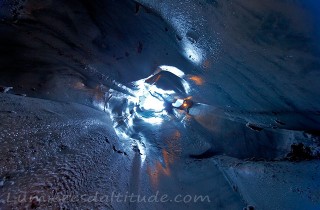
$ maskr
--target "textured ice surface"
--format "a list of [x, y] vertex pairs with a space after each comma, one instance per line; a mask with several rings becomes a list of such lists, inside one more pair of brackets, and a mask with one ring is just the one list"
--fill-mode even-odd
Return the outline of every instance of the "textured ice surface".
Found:
[[287, 1], [265, 0], [257, 2], [252, 0], [216, 1], [146, 1], [142, 0], [137, 3], [131, 0], [119, 1], [53, 1], [13, 1], [3, 0], [1, 10], [1, 46], [0, 50], [2, 70], [1, 84], [14, 87], [16, 92], [36, 97], [76, 102], [89, 105], [91, 100], [85, 100], [73, 90], [77, 82], [83, 83], [86, 88], [93, 88], [100, 84], [119, 89], [115, 84], [132, 82], [149, 76], [161, 65], [173, 66], [183, 71], [191, 87], [190, 95], [198, 102], [233, 111], [236, 116], [250, 123], [258, 123], [266, 127], [274, 126], [274, 117], [284, 123], [281, 128], [313, 131], [319, 129], [319, 83], [316, 79], [319, 75], [319, 55], [320, 49], [318, 39], [320, 32], [318, 24], [318, 3], [310, 1]]
[[[164, 1], [60, 0], [0, 0], [0, 63], [1, 69], [0, 86], [13, 87], [8, 93], [25, 94], [33, 99], [1, 94], [0, 115], [1, 164], [0, 183], [1, 200], [6, 193], [80, 194], [98, 192], [109, 194], [113, 191], [140, 193], [150, 195], [158, 190], [171, 195], [178, 193], [209, 194], [214, 202], [188, 205], [173, 203], [146, 204], [109, 202], [105, 203], [55, 203], [53, 207], [77, 208], [152, 209], [241, 209], [247, 205], [252, 205], [259, 209], [291, 209], [295, 206], [318, 209], [317, 192], [317, 161], [296, 163], [283, 162], [286, 156], [292, 149], [291, 145], [302, 142], [315, 156], [319, 148], [320, 110], [319, 73], [320, 59], [319, 34], [319, 3], [311, 0], [284, 1], [270, 0], [206, 0]], [[176, 67], [183, 72], [176, 78], [163, 74], [158, 85], [173, 89], [180, 97], [191, 96], [195, 103], [188, 116], [184, 111], [176, 111], [174, 116], [166, 113], [159, 117], [151, 112], [131, 113], [126, 86], [131, 87], [131, 82], [138, 81], [149, 76], [163, 65]], [[11, 206], [48, 207], [46, 203], [26, 203], [18, 204], [1, 202], [5, 209]], [[216, 159], [221, 155], [237, 158], [235, 166], [225, 165]], [[104, 103], [105, 93], [111, 89], [114, 93], [106, 108]], [[108, 112], [101, 112], [78, 104], [85, 105]], [[191, 88], [186, 94], [186, 84]]]
[[[80, 105], [69, 103], [62, 103], [5, 94], [0, 94], [1, 133], [0, 138], [1, 148], [0, 171], [1, 180], [0, 185], [0, 205], [2, 209], [17, 208], [26, 208], [55, 209], [59, 208], [76, 209], [90, 208], [99, 209], [241, 209], [248, 205], [252, 205], [259, 209], [315, 209], [319, 208], [318, 193], [319, 165], [318, 161], [294, 163], [288, 162], [272, 162], [262, 161], [258, 162], [242, 161], [215, 154], [211, 156], [198, 155], [212, 147], [207, 140], [208, 134], [201, 132], [201, 126], [196, 124], [190, 117], [185, 123], [172, 119], [158, 125], [151, 125], [147, 123], [136, 122], [135, 132], [141, 137], [134, 136], [130, 139], [123, 137], [119, 138], [114, 130], [108, 114]], [[143, 196], [149, 196], [158, 193], [168, 195], [170, 199], [177, 195], [208, 195], [211, 202], [189, 203], [166, 202], [166, 203], [95, 202], [41, 202], [17, 200], [14, 196], [60, 196], [89, 195], [94, 196], [95, 194], [111, 196], [112, 192], [139, 194]], [[140, 144], [139, 150], [132, 146]], [[247, 148], [247, 153], [253, 152]], [[244, 139], [238, 142], [248, 141]]]
[[[245, 205], [238, 195], [232, 190], [220, 171], [214, 165], [206, 167], [206, 162], [201, 163], [183, 158], [186, 152], [181, 149], [192, 142], [186, 141], [186, 134], [180, 133], [181, 124], [162, 126], [164, 133], [159, 132], [160, 127], [150, 127], [147, 131], [140, 131], [148, 137], [143, 146], [148, 149], [137, 151], [132, 147], [132, 139], [118, 138], [112, 127], [112, 123], [107, 114], [80, 105], [52, 102], [43, 100], [0, 94], [1, 105], [1, 148], [0, 171], [1, 184], [0, 188], [1, 196], [0, 204], [3, 209], [14, 208], [47, 208], [52, 209], [61, 208], [74, 209], [78, 208], [115, 209], [148, 209], [152, 208], [169, 209], [181, 208], [190, 209], [199, 208], [204, 209], [210, 206], [217, 206], [223, 209], [236, 208], [240, 209]], [[17, 200], [17, 196], [42, 196], [46, 197], [81, 195], [107, 195], [111, 196], [112, 192], [141, 194], [143, 196], [149, 196], [154, 194], [158, 191], [172, 198], [178, 194], [185, 195], [209, 195], [212, 202], [182, 204], [168, 202], [164, 203], [94, 202], [50, 202], [40, 202]], [[213, 185], [206, 186], [209, 176]], [[140, 129], [147, 129], [146, 125], [140, 125]], [[219, 186], [219, 191], [212, 190]], [[151, 134], [145, 132], [153, 132], [154, 139]]]
[[[73, 104], [57, 103], [42, 100], [8, 96], [1, 94], [1, 134], [0, 138], [1, 144], [0, 175], [3, 183], [0, 188], [1, 200], [1, 209], [7, 209], [11, 207], [31, 209], [33, 203], [29, 201], [19, 203], [15, 197], [27, 195], [27, 199], [31, 196], [44, 196], [44, 198], [67, 195], [79, 195], [84, 194], [93, 195], [97, 192], [101, 194], [108, 194], [114, 191], [125, 191], [128, 175], [123, 172], [129, 170], [130, 166], [129, 156], [115, 154], [112, 150], [113, 146], [123, 150], [114, 132], [110, 127], [111, 122], [107, 116], [83, 106]], [[72, 209], [79, 208], [123, 208], [127, 204], [97, 203], [74, 203], [40, 202], [38, 207], [55, 209], [60, 208]]]
[[319, 161], [302, 162], [298, 163], [280, 162], [271, 163], [265, 162], [259, 162], [255, 163], [238, 161], [227, 157], [223, 157], [220, 159], [216, 160], [225, 174], [230, 181], [237, 189], [242, 196], [247, 202], [260, 209], [319, 209], [320, 206], [319, 201], [319, 175]]

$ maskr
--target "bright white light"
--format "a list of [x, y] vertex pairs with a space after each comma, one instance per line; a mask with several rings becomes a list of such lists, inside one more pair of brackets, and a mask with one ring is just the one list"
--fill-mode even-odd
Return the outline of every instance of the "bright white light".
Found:
[[148, 93], [148, 95], [140, 97], [141, 101], [140, 104], [143, 109], [148, 110], [152, 110], [156, 112], [162, 111], [165, 108], [164, 105], [163, 101], [162, 101]]
[[153, 115], [155, 116], [150, 117], [146, 117], [141, 115], [137, 113], [136, 116], [140, 119], [147, 123], [154, 124], [152, 125], [162, 124], [163, 120], [162, 115], [165, 113], [161, 112], [163, 113], [157, 113]]
[[165, 90], [158, 88], [154, 85], [150, 85], [152, 86], [149, 88], [150, 91], [158, 93], [162, 95], [166, 94], [171, 95], [169, 94], [173, 94], [176, 93], [172, 90]]
[[[147, 152], [144, 146], [138, 141], [136, 141], [137, 145], [138, 148], [141, 154], [141, 163], [143, 164], [146, 158], [146, 154]], [[141, 138], [144, 143], [145, 141], [145, 137], [141, 135]]]
[[[159, 112], [163, 110], [165, 108], [164, 106], [164, 102], [160, 95], [168, 95], [176, 93], [172, 90], [165, 90], [158, 88], [154, 85], [151, 85], [147, 83], [145, 83], [145, 80], [140, 80], [133, 83], [136, 85], [137, 89], [134, 94], [135, 94], [136, 98], [134, 99], [128, 99], [130, 100], [139, 103], [140, 107], [144, 109], [145, 110], [150, 110], [155, 112]], [[159, 96], [160, 97], [155, 97], [155, 96]]]
[[161, 70], [170, 72], [177, 76], [181, 78], [182, 77], [185, 75], [184, 72], [177, 68], [173, 66], [169, 66], [164, 65], [160, 66], [160, 68]]
[[188, 42], [186, 42], [185, 44], [184, 42], [184, 47], [183, 47], [185, 51], [185, 53], [188, 59], [194, 63], [197, 63], [198, 64], [202, 62], [203, 58], [202, 54], [203, 54], [202, 50], [193, 45]]
[[159, 117], [152, 117], [150, 118], [142, 118], [143, 120], [144, 121], [151, 124], [161, 124], [163, 121], [163, 119]]
[[123, 131], [119, 129], [115, 128], [115, 133], [116, 131], [117, 136], [123, 139], [130, 139], [130, 137]]
[[181, 106], [183, 104], [183, 100], [181, 99], [177, 99], [172, 105], [172, 106], [177, 108]]
[[190, 89], [191, 91], [190, 86], [188, 83], [189, 82], [186, 82], [183, 78], [182, 80], [182, 84], [187, 94], [190, 93]]

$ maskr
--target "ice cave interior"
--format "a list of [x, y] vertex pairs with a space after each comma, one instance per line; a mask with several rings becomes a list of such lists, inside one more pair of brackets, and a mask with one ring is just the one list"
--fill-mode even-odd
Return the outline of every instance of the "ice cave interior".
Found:
[[162, 209], [287, 210], [320, 209], [320, 2], [315, 0], [0, 0], [0, 209]]

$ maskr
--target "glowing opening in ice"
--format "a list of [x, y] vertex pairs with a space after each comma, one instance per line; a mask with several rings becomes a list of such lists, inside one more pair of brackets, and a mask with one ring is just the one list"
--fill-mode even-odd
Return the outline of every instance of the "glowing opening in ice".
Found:
[[148, 95], [140, 97], [140, 105], [143, 109], [147, 110], [151, 110], [157, 112], [161, 111], [165, 108], [164, 106], [164, 102], [148, 93]]
[[160, 68], [161, 70], [170, 72], [181, 78], [182, 77], [185, 75], [184, 72], [177, 68], [173, 66], [169, 66], [164, 65], [160, 66]]
[[134, 92], [135, 97], [134, 101], [138, 104], [142, 110], [152, 111], [156, 112], [160, 112], [165, 109], [164, 102], [164, 98], [166, 95], [170, 95], [176, 93], [172, 90], [164, 90], [160, 88], [159, 89], [156, 85], [152, 85], [145, 82], [145, 79], [144, 79], [134, 82], [134, 84], [137, 88]]

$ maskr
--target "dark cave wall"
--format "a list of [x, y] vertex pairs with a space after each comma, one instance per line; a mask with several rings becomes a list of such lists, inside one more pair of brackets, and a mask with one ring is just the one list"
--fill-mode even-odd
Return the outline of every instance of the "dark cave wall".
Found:
[[117, 1], [106, 0], [94, 1], [39, 1], [1, 1], [0, 43], [1, 85], [13, 86], [16, 93], [25, 93], [29, 96], [59, 100], [74, 101], [90, 105], [92, 94], [98, 91], [97, 86], [104, 84], [109, 87], [113, 80], [124, 84], [151, 75], [159, 65], [173, 65], [183, 70], [190, 77], [195, 76], [201, 79], [202, 83], [198, 84], [190, 80], [192, 88], [192, 95], [195, 101], [226, 109], [235, 118], [271, 127], [280, 125], [274, 122], [278, 118], [287, 125], [282, 128], [314, 130], [319, 129], [319, 84], [317, 80], [320, 66], [319, 44], [318, 5], [313, 1], [256, 1], [250, 0], [240, 1], [236, 0], [230, 1], [142, 1], [137, 2], [129, 0]]
[[[71, 80], [80, 80], [90, 87], [94, 87], [98, 84], [109, 84], [112, 79], [122, 83], [132, 81], [146, 77], [155, 71], [158, 66], [164, 63], [174, 65], [183, 63], [183, 57], [179, 54], [178, 45], [174, 42], [175, 38], [172, 28], [165, 23], [160, 17], [152, 11], [132, 1], [21, 1], [16, 3], [12, 1], [2, 1], [1, 38], [0, 60], [2, 67], [2, 85], [20, 85], [21, 91], [28, 91], [33, 88], [39, 90], [41, 95], [48, 90], [53, 91], [56, 78], [73, 77]], [[70, 78], [61, 81], [61, 86], [65, 86]], [[18, 87], [14, 88], [19, 91]]]

